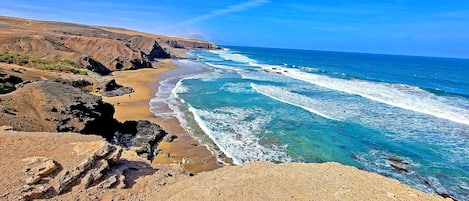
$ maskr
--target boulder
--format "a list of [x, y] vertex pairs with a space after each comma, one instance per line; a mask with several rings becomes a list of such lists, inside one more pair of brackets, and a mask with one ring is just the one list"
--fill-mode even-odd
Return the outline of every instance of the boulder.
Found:
[[104, 96], [111, 97], [120, 96], [132, 93], [135, 91], [130, 87], [125, 87], [121, 85], [120, 85], [113, 79], [111, 80], [106, 82], [102, 84], [102, 86], [98, 88], [102, 89], [102, 92]]
[[158, 125], [146, 120], [141, 120], [137, 121], [125, 121], [118, 133], [116, 133], [114, 142], [122, 146], [127, 147], [138, 147], [137, 152], [138, 155], [146, 158], [151, 161], [155, 157], [156, 147], [158, 144], [164, 137], [167, 133]]

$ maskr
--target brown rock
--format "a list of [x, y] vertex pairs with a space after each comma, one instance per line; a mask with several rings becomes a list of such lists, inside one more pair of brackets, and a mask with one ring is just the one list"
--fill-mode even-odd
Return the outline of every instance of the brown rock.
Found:
[[58, 169], [58, 165], [52, 160], [44, 157], [32, 157], [28, 158], [22, 160], [28, 162], [28, 163], [25, 169], [26, 169], [28, 173], [34, 175], [38, 176], [43, 177], [47, 176], [52, 173], [56, 170]]
[[397, 170], [408, 173], [410, 171], [406, 168], [405, 168], [392, 164], [390, 164], [390, 166]]
[[118, 182], [117, 175], [114, 175], [112, 176], [98, 184], [98, 188], [110, 189], [108, 188], [110, 188]]
[[52, 186], [48, 184], [43, 184], [39, 185], [35, 185], [28, 189], [21, 195], [22, 199], [27, 200], [39, 199], [43, 199], [50, 198], [54, 194]]
[[35, 175], [28, 177], [25, 181], [28, 185], [32, 185], [38, 183], [40, 180], [41, 182], [42, 177]]
[[389, 161], [395, 162], [407, 165], [410, 164], [402, 159], [394, 157], [389, 157], [391, 158], [385, 158]]

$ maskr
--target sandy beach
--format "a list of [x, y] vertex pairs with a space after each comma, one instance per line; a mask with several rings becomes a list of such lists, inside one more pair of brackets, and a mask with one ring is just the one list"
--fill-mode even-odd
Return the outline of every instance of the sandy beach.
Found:
[[[165, 60], [158, 63], [157, 68], [145, 69], [141, 69], [133, 71], [128, 71], [114, 72], [112, 76], [119, 84], [133, 88], [135, 92], [131, 94], [117, 97], [103, 97], [103, 100], [114, 105], [116, 111], [114, 116], [118, 121], [135, 120], [140, 120], [144, 119], [158, 124], [170, 134], [178, 136], [173, 142], [169, 143], [163, 141], [158, 145], [158, 149], [161, 149], [161, 154], [157, 155], [153, 162], [154, 165], [161, 164], [181, 163], [181, 168], [188, 172], [194, 173], [216, 169], [223, 166], [217, 162], [217, 158], [204, 146], [186, 132], [181, 126], [177, 118], [174, 117], [158, 118], [150, 111], [149, 102], [152, 97], [156, 94], [160, 79], [159, 74], [175, 69], [179, 66], [173, 64], [171, 60]], [[186, 163], [182, 164], [183, 157], [188, 159]]]

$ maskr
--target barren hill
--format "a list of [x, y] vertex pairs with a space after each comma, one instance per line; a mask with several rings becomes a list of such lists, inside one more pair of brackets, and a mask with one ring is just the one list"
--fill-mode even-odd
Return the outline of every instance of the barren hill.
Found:
[[103, 74], [116, 70], [152, 67], [152, 62], [158, 59], [184, 57], [184, 49], [204, 48], [205, 49], [214, 49], [218, 48], [215, 44], [208, 42], [196, 40], [150, 34], [118, 28], [107, 27], [91, 26], [59, 22], [38, 21], [32, 20], [0, 16], [0, 51], [5, 51], [18, 54], [50, 59], [64, 59], [72, 61], [78, 65]]

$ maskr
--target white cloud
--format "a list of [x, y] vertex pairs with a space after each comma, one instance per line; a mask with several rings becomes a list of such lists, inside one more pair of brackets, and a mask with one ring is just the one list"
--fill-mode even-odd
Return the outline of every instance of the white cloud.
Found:
[[270, 0], [250, 0], [252, 1], [248, 1], [234, 5], [232, 5], [222, 9], [215, 10], [207, 14], [196, 17], [185, 21], [178, 24], [179, 26], [190, 25], [216, 17], [223, 16], [228, 14], [245, 10], [251, 8], [260, 6], [267, 3], [270, 3]]

